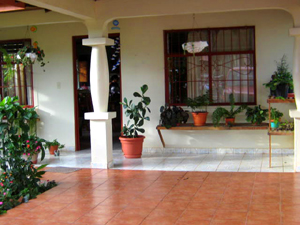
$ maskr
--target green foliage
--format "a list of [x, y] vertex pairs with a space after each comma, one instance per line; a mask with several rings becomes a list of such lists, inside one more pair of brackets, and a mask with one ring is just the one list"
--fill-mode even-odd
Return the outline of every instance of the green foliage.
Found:
[[45, 143], [45, 147], [49, 149], [50, 149], [51, 146], [58, 146], [58, 149], [62, 149], [66, 146], [65, 145], [58, 142], [57, 139], [52, 140], [54, 141], [46, 141]]
[[289, 85], [290, 88], [293, 89], [293, 80], [292, 75], [289, 71], [289, 66], [286, 61], [286, 56], [284, 55], [278, 63], [276, 60], [277, 67], [277, 71], [275, 71], [271, 81], [267, 83], [264, 83], [263, 85], [272, 90], [276, 90], [278, 85], [282, 84], [286, 84]]
[[242, 105], [235, 109], [236, 106], [234, 105], [235, 103], [234, 95], [232, 93], [229, 95], [230, 105], [230, 110], [224, 109], [226, 108], [219, 107], [213, 112], [212, 117], [213, 122], [214, 126], [219, 126], [219, 123], [222, 118], [235, 118], [236, 115], [240, 113], [247, 108], [247, 105]]
[[168, 129], [172, 127], [176, 127], [178, 125], [176, 124], [186, 123], [189, 117], [189, 114], [186, 112], [180, 107], [173, 106], [171, 110], [171, 107], [167, 107], [161, 106], [160, 110], [161, 114], [160, 115], [161, 125], [165, 126]]
[[278, 123], [280, 118], [283, 116], [283, 113], [279, 111], [275, 108], [271, 108], [270, 115], [271, 113], [271, 120], [274, 120], [274, 123]]
[[278, 96], [274, 99], [285, 100], [285, 98], [281, 96]]
[[[19, 105], [17, 97], [5, 97], [0, 103], [0, 136], [2, 145], [0, 151], [1, 151], [0, 158], [0, 214], [13, 207], [21, 203], [23, 198], [27, 199], [36, 197], [37, 195], [45, 190], [44, 184], [41, 184], [42, 175], [46, 172], [41, 171], [46, 165], [36, 168], [33, 165], [31, 161], [31, 156], [41, 151], [41, 160], [44, 160], [45, 154], [43, 144], [45, 140], [38, 137], [34, 134], [30, 136], [30, 124], [33, 119], [35, 122], [38, 117], [34, 110], [35, 109], [24, 109]], [[27, 160], [22, 158], [23, 154], [29, 156]]]
[[151, 99], [143, 95], [148, 91], [148, 87], [146, 84], [141, 87], [141, 93], [135, 92], [133, 94], [134, 97], [140, 98], [140, 100], [138, 104], [134, 104], [132, 100], [128, 101], [127, 98], [124, 98], [124, 102], [120, 102], [123, 106], [123, 107], [125, 114], [129, 119], [126, 125], [125, 123], [122, 130], [123, 135], [130, 138], [134, 138], [138, 136], [138, 132], [143, 133], [146, 131], [142, 128], [141, 128], [144, 124], [144, 120], [150, 121], [150, 119], [146, 114], [147, 110], [150, 114], [151, 110], [147, 107], [150, 105]]
[[0, 52], [2, 53], [3, 59], [3, 61], [7, 64], [3, 66], [4, 70], [4, 82], [6, 82], [10, 80], [13, 80], [16, 70], [15, 64], [16, 65], [23, 65], [24, 67], [29, 66], [35, 63], [36, 62], [30, 58], [29, 54], [35, 54], [36, 58], [36, 59], [40, 64], [41, 67], [44, 67], [46, 63], [44, 61], [45, 54], [43, 49], [42, 51], [39, 46], [33, 47], [35, 46], [25, 46], [21, 49], [19, 49], [17, 53], [8, 53], [4, 48], [0, 47]]
[[290, 122], [286, 120], [285, 122], [281, 122], [279, 126], [278, 130], [283, 131], [294, 131], [294, 123], [292, 122]]
[[201, 95], [197, 97], [193, 98], [188, 98], [186, 102], [187, 106], [191, 108], [194, 113], [195, 111], [195, 110], [199, 108], [200, 109], [199, 112], [205, 112], [207, 111], [207, 107], [210, 103], [209, 95], [208, 92], [207, 93], [201, 96]]
[[258, 106], [256, 106], [253, 108], [248, 107], [246, 113], [246, 119], [247, 121], [253, 123], [251, 124], [256, 124], [258, 125], [262, 123], [262, 122], [266, 120], [268, 109], [262, 109], [260, 105]]

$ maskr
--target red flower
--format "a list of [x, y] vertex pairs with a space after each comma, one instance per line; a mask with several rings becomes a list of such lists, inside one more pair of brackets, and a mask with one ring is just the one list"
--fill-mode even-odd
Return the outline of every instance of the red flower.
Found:
[[39, 51], [36, 53], [40, 54], [42, 52]]
[[28, 143], [27, 148], [30, 148], [30, 145]]

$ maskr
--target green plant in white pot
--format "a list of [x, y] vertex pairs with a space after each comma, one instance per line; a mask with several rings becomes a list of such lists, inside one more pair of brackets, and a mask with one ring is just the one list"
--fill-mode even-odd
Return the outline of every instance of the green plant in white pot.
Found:
[[132, 100], [128, 101], [127, 98], [124, 98], [124, 102], [121, 102], [124, 110], [125, 116], [129, 118], [126, 125], [125, 123], [122, 130], [123, 135], [119, 138], [121, 142], [122, 146], [122, 150], [126, 158], [140, 158], [142, 154], [144, 136], [138, 134], [146, 132], [143, 127], [145, 120], [150, 121], [150, 117], [146, 116], [147, 112], [151, 112], [148, 106], [150, 105], [151, 99], [143, 95], [148, 91], [148, 87], [146, 84], [141, 87], [141, 93], [135, 92], [133, 94], [134, 97], [140, 98], [139, 104], [134, 104]]

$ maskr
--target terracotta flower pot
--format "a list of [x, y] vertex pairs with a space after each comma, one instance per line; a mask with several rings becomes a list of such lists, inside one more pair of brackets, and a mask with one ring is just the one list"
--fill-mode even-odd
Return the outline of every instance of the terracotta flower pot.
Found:
[[143, 143], [145, 136], [140, 135], [136, 138], [129, 138], [122, 136], [118, 138], [120, 139], [122, 146], [122, 150], [126, 158], [140, 158], [142, 154], [143, 147]]
[[37, 154], [33, 154], [28, 156], [29, 155], [22, 155], [22, 158], [26, 160], [30, 157], [31, 157], [31, 161], [33, 164], [37, 164], [38, 152]]
[[235, 122], [235, 118], [225, 118], [225, 124], [227, 125], [236, 123]]
[[206, 124], [206, 120], [207, 118], [208, 112], [192, 112], [192, 114], [194, 121], [194, 125], [197, 126], [204, 126]]
[[50, 155], [54, 155], [54, 151], [57, 151], [58, 149], [58, 145], [53, 145], [55, 146], [50, 146], [49, 151]]

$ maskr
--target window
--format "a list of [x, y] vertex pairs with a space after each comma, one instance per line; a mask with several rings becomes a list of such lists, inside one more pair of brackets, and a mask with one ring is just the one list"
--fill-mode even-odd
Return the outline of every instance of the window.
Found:
[[[166, 102], [172, 105], [183, 105], [188, 97], [192, 98], [208, 92], [212, 101], [212, 105], [225, 105], [229, 104], [229, 95], [233, 93], [237, 104], [256, 104], [255, 55], [255, 31], [254, 27], [236, 27], [234, 28], [222, 28], [204, 29], [182, 30], [170, 30], [164, 32], [165, 46], [165, 71], [166, 93]], [[209, 44], [202, 52], [193, 54], [183, 51], [182, 44], [188, 42], [193, 42], [196, 41], [205, 41]]]
[[[0, 96], [1, 100], [7, 96], [19, 96], [19, 101], [21, 105], [32, 106], [34, 105], [33, 100], [33, 87], [32, 70], [32, 66], [28, 66], [24, 67], [25, 66], [14, 64], [15, 72], [12, 77], [7, 75], [7, 69], [6, 64], [3, 59], [3, 55], [1, 53], [0, 58]], [[6, 50], [10, 56], [17, 54], [18, 50], [27, 45], [31, 45], [30, 39], [24, 40], [1, 41], [0, 46]]]

